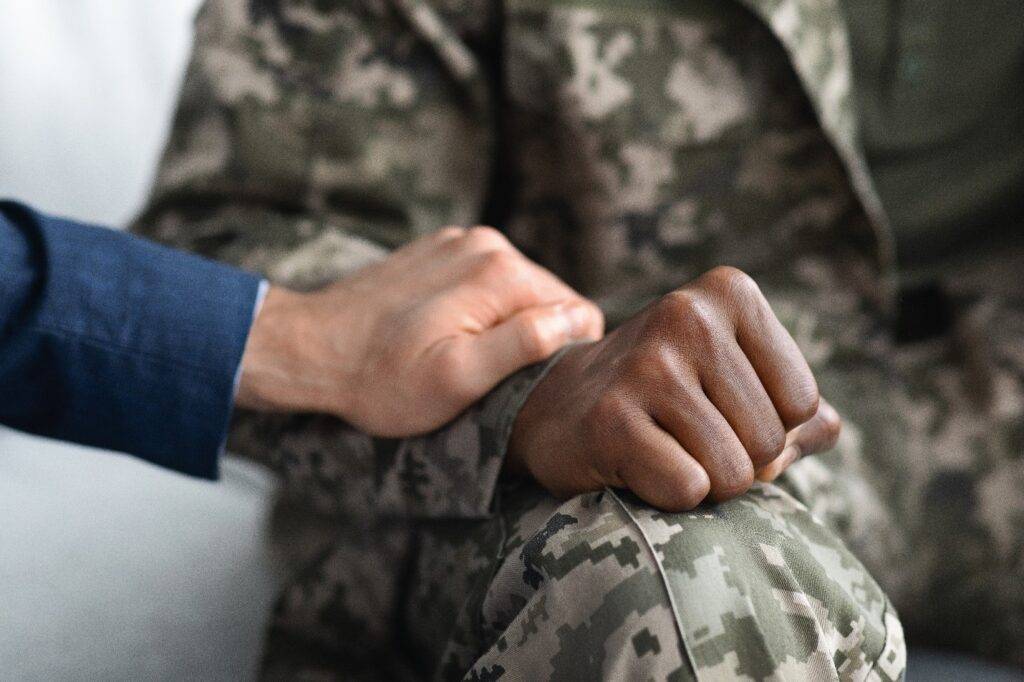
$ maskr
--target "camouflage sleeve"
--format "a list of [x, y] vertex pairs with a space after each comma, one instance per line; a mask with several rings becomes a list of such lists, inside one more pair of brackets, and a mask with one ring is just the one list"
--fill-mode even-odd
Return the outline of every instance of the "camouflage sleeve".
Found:
[[[452, 9], [409, 0], [357, 0], [325, 4], [298, 0], [210, 0], [197, 15], [195, 44], [168, 146], [159, 168], [154, 191], [133, 229], [157, 240], [262, 273], [275, 283], [309, 289], [340, 277], [414, 237], [448, 224], [470, 225], [483, 210], [492, 164], [493, 129], [486, 61], [467, 45], [487, 45], [492, 23], [484, 7]], [[375, 440], [327, 417], [238, 415], [229, 444], [234, 451], [270, 465], [282, 473], [288, 487], [325, 512], [467, 517], [487, 514], [511, 424], [524, 397], [543, 369], [537, 366], [514, 376], [448, 426], [427, 436], [399, 441]]]
[[396, 440], [372, 438], [337, 420], [321, 415], [271, 416], [245, 412], [236, 418], [228, 444], [230, 451], [253, 456], [281, 474], [287, 495], [323, 514], [356, 517], [387, 515], [426, 518], [479, 518], [491, 514], [492, 501], [514, 420], [531, 389], [553, 362], [526, 368], [508, 379], [452, 423], [426, 436]]

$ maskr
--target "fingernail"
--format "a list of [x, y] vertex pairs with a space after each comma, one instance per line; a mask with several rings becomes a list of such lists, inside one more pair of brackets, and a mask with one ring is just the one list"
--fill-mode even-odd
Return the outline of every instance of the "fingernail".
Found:
[[826, 419], [838, 419], [840, 418], [833, 406], [823, 401], [819, 405], [819, 415]]
[[591, 320], [591, 311], [585, 304], [568, 304], [564, 310], [564, 314], [568, 322], [570, 330], [570, 334], [574, 337], [578, 337], [584, 335], [588, 330]]
[[801, 452], [800, 447], [795, 444], [790, 444], [784, 448], [777, 459], [780, 465], [783, 469], [799, 459]]

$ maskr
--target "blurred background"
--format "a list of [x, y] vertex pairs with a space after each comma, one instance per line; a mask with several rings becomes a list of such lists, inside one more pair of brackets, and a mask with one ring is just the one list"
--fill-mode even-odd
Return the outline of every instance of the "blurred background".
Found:
[[[274, 594], [274, 575], [263, 541], [263, 528], [273, 487], [268, 474], [236, 459], [225, 462], [222, 481], [212, 484], [169, 473], [121, 455], [70, 447], [0, 429], [0, 679], [9, 680], [245, 679], [254, 675], [263, 629]], [[143, 203], [162, 146], [190, 46], [191, 19], [199, 0], [0, 0], [0, 195], [25, 201], [52, 213], [121, 227]]]

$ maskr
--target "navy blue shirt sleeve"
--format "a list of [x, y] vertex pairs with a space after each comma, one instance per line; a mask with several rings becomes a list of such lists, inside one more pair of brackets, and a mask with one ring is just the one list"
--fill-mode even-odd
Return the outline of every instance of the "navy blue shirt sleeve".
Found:
[[235, 382], [261, 282], [253, 275], [191, 255], [177, 252], [123, 233], [42, 215], [20, 204], [0, 201], [0, 423], [26, 432], [133, 454], [159, 465], [192, 475], [215, 479], [234, 397]]

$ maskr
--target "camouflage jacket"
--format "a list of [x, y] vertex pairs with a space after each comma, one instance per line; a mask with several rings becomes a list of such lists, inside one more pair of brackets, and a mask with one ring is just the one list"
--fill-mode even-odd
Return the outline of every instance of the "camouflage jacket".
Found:
[[[134, 229], [155, 239], [264, 273], [270, 280], [299, 288], [324, 284], [416, 236], [448, 224], [494, 224], [530, 256], [600, 303], [614, 325], [648, 300], [719, 263], [738, 265], [756, 277], [814, 365], [833, 362], [872, 339], [871, 312], [884, 308], [893, 274], [892, 242], [857, 142], [846, 31], [836, 0], [318, 0], [209, 0], [196, 19], [196, 43], [169, 142], [151, 199]], [[542, 364], [513, 376], [451, 424], [427, 436], [398, 440], [372, 439], [333, 419], [315, 415], [237, 415], [229, 446], [281, 470], [287, 483], [326, 513], [473, 518], [489, 514], [508, 436], [519, 407], [546, 367]]]

